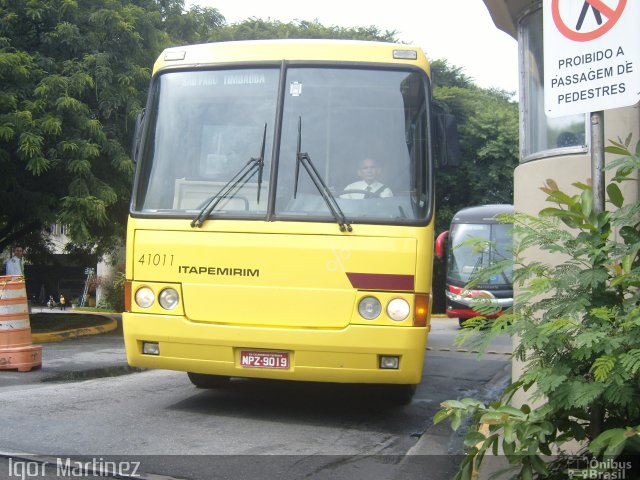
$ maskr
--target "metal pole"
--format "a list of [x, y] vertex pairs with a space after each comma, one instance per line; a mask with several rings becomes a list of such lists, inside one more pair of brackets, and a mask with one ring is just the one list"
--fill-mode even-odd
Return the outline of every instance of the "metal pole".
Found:
[[[596, 215], [605, 211], [605, 202], [604, 155], [604, 111], [591, 112], [590, 118], [591, 122], [591, 166], [592, 182], [593, 204], [593, 210]], [[594, 437], [600, 434], [603, 430], [603, 411], [601, 405], [597, 404], [591, 410], [590, 414], [591, 422], [591, 432]], [[591, 291], [595, 293], [604, 291], [604, 281]]]
[[590, 118], [591, 122], [591, 169], [593, 200], [593, 210], [597, 215], [605, 210], [605, 189], [604, 166], [604, 111], [591, 112]]

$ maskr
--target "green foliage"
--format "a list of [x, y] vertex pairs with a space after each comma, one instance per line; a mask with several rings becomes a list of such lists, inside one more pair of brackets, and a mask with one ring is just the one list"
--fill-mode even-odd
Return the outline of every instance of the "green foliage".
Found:
[[[492, 204], [501, 203], [510, 205], [513, 201], [513, 170], [517, 166], [519, 157], [518, 144], [519, 128], [517, 103], [513, 102], [507, 92], [480, 88], [474, 85], [464, 85], [468, 79], [461, 74], [457, 76], [451, 74], [443, 75], [440, 69], [434, 72], [434, 99], [457, 118], [461, 144], [462, 162], [461, 167], [451, 171], [439, 171], [437, 178], [437, 204], [439, 208], [438, 231], [446, 230], [453, 214], [462, 208], [474, 205]], [[447, 84], [437, 83], [447, 79]]]
[[362, 40], [396, 42], [396, 31], [381, 32], [376, 26], [362, 27], [352, 27], [324, 26], [317, 21], [298, 20], [284, 23], [276, 20], [253, 18], [249, 18], [242, 22], [224, 26], [214, 32], [211, 41], [245, 40], [298, 38], [311, 39], [339, 39]]
[[[474, 338], [475, 348], [481, 348], [497, 335], [509, 334], [519, 339], [512, 356], [525, 364], [521, 377], [509, 387], [498, 401], [485, 405], [472, 399], [444, 402], [434, 422], [449, 419], [456, 430], [465, 418], [472, 417], [475, 425], [465, 437], [469, 451], [456, 478], [468, 479], [481, 463], [486, 453], [502, 451], [516, 472], [516, 478], [566, 478], [566, 471], [560, 473], [542, 460], [542, 456], [560, 453], [567, 442], [575, 440], [589, 448], [584, 453], [600, 458], [625, 458], [640, 453], [640, 255], [640, 208], [637, 202], [625, 204], [620, 184], [631, 180], [630, 175], [640, 168], [640, 141], [632, 153], [629, 137], [624, 141], [615, 141], [605, 151], [625, 156], [610, 163], [609, 168], [617, 169], [615, 177], [606, 189], [611, 210], [600, 212], [594, 207], [591, 187], [581, 183], [574, 184], [578, 193], [571, 195], [559, 190], [554, 181], [548, 180], [542, 188], [553, 207], [544, 209], [538, 218], [516, 213], [503, 219], [513, 223], [517, 247], [514, 253], [514, 282], [519, 288], [515, 309], [490, 323], [478, 319], [471, 330], [465, 331], [459, 342]], [[526, 261], [525, 252], [533, 247], [559, 258], [556, 264]], [[537, 406], [523, 405], [519, 410], [509, 406], [513, 396], [520, 389], [530, 392]], [[483, 424], [489, 428], [482, 434], [479, 427]]]
[[149, 67], [163, 46], [157, 4], [151, 0], [134, 3], [122, 0], [103, 0], [88, 2], [69, 0], [16, 1], [0, 3], [0, 124], [0, 195], [3, 206], [0, 216], [0, 250], [14, 241], [28, 242], [31, 250], [46, 249], [44, 233], [50, 224], [57, 222], [66, 224], [75, 248], [81, 247], [99, 254], [111, 248], [124, 233], [133, 165], [127, 156], [133, 118], [142, 107], [150, 75]]
[[125, 273], [121, 271], [115, 273], [112, 285], [103, 285], [105, 292], [102, 297], [99, 307], [116, 312], [123, 312], [125, 307], [124, 302], [125, 281], [126, 281]]

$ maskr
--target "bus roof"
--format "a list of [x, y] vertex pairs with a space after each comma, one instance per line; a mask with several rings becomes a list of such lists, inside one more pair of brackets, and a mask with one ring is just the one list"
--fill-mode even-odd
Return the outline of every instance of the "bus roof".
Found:
[[495, 218], [498, 214], [509, 214], [513, 213], [514, 209], [513, 205], [503, 204], [496, 204], [492, 205], [487, 205], [470, 207], [462, 209], [455, 214], [452, 220], [452, 224], [457, 223], [498, 223]]
[[161, 53], [154, 66], [154, 74], [165, 68], [185, 68], [244, 62], [261, 62], [289, 60], [294, 61], [320, 61], [353, 62], [416, 65], [430, 74], [429, 65], [423, 52], [419, 47], [394, 43], [339, 40], [325, 40], [309, 39], [301, 40], [285, 39], [283, 40], [263, 40], [220, 42], [167, 48]]

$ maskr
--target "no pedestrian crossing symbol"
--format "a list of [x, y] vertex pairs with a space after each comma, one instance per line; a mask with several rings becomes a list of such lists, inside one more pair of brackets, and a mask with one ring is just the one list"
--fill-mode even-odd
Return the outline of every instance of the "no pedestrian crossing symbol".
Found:
[[544, 0], [543, 9], [545, 109], [548, 116], [553, 117], [585, 113], [633, 105], [640, 101], [640, 0]]

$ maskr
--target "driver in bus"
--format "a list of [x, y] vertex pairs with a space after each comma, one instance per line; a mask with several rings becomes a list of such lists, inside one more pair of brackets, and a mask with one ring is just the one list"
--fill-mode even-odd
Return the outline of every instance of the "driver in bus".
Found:
[[380, 169], [373, 158], [366, 158], [359, 163], [358, 174], [361, 180], [357, 181], [346, 186], [339, 198], [350, 199], [359, 199], [379, 197], [384, 198], [393, 197], [392, 191], [378, 180], [380, 173]]

